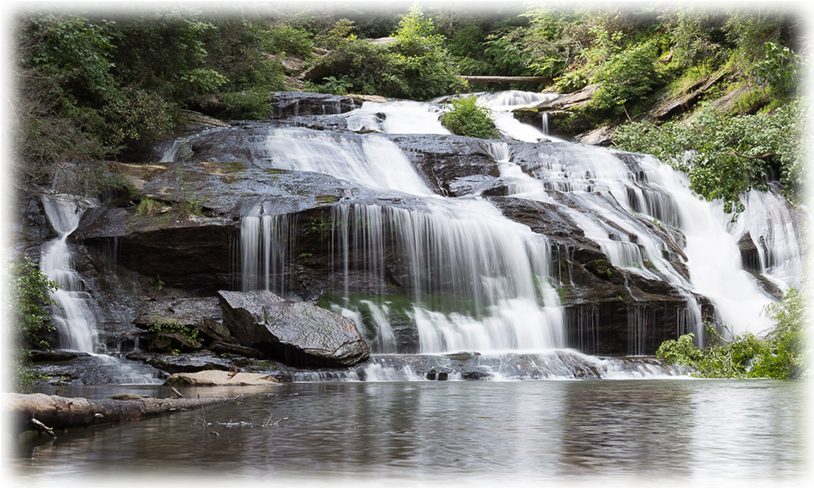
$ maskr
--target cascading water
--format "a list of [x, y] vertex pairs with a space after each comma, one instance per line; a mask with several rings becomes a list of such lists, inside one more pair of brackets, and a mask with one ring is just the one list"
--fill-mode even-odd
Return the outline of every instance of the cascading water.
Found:
[[[384, 282], [384, 241], [394, 242], [397, 254], [403, 257], [412, 280], [414, 307], [410, 312], [418, 327], [421, 352], [431, 353], [468, 349], [483, 351], [528, 349], [539, 350], [562, 347], [562, 315], [556, 294], [549, 282], [549, 249], [545, 237], [507, 219], [492, 205], [480, 198], [448, 199], [435, 195], [414, 170], [409, 161], [396, 145], [383, 137], [337, 138], [301, 129], [276, 129], [266, 142], [274, 165], [279, 168], [327, 173], [375, 190], [385, 190], [389, 196], [400, 195], [420, 203], [411, 209], [379, 205], [339, 204], [334, 207], [332, 227], [335, 262], [346, 269], [350, 262], [364, 262], [369, 274]], [[242, 226], [244, 289], [272, 285], [268, 278], [251, 278], [253, 270], [270, 268], [277, 260], [272, 256], [290, 254], [288, 239], [269, 235], [276, 219], [260, 216], [259, 204], [244, 218]], [[453, 313], [440, 313], [440, 303], [458, 305]], [[384, 352], [394, 348], [384, 333], [380, 350]], [[364, 254], [357, 258], [349, 256], [351, 252]]]
[[160, 382], [159, 378], [154, 378], [152, 368], [142, 364], [124, 360], [98, 352], [104, 348], [98, 338], [97, 321], [92, 299], [86, 283], [73, 266], [73, 255], [68, 242], [69, 237], [78, 227], [85, 210], [96, 203], [70, 194], [53, 192], [42, 197], [43, 206], [47, 217], [58, 236], [43, 246], [40, 263], [41, 271], [59, 285], [53, 296], [59, 307], [52, 307], [51, 318], [56, 330], [57, 348], [88, 354], [103, 365], [111, 381], [123, 384], [143, 384]]
[[58, 195], [46, 196], [42, 199], [46, 215], [59, 236], [42, 247], [41, 270], [59, 285], [53, 297], [61, 306], [53, 310], [52, 319], [58, 333], [58, 347], [81, 352], [94, 353], [96, 340], [95, 319], [91, 310], [85, 283], [73, 268], [72, 255], [67, 242], [68, 237], [77, 229], [84, 210], [79, 205], [76, 198], [68, 195]]
[[[379, 296], [387, 297], [387, 249], [403, 258], [413, 302], [406, 312], [417, 327], [421, 353], [437, 353], [464, 350], [494, 352], [547, 350], [564, 347], [564, 314], [554, 285], [562, 279], [561, 270], [551, 270], [552, 248], [546, 237], [504, 217], [492, 203], [476, 194], [452, 199], [438, 196], [424, 182], [399, 147], [382, 135], [337, 135], [302, 129], [273, 129], [266, 142], [273, 168], [325, 173], [363, 187], [400, 204], [334, 203], [329, 225], [332, 275], [344, 276], [344, 303], [334, 304], [337, 310], [361, 323], [360, 302], [376, 327], [370, 342], [375, 353], [395, 353], [394, 300], [352, 302], [348, 280], [352, 271], [367, 277]], [[509, 196], [553, 205], [602, 250], [612, 265], [644, 278], [669, 283], [683, 299], [683, 308], [676, 313], [676, 333], [693, 332], [701, 338], [704, 325], [699, 297], [710, 299], [718, 316], [734, 333], [763, 331], [769, 323], [762, 309], [771, 301], [741, 264], [737, 241], [747, 234], [757, 240], [761, 271], [782, 289], [799, 281], [801, 260], [790, 216], [770, 193], [749, 193], [746, 210], [733, 225], [720, 207], [700, 200], [690, 192], [684, 177], [649, 156], [631, 159], [611, 150], [564, 143], [514, 119], [507, 109], [537, 103], [551, 96], [511, 92], [498, 96], [483, 96], [479, 103], [494, 109], [499, 130], [509, 139], [535, 143], [549, 141], [536, 160], [515, 164], [508, 143], [487, 143], [485, 148], [496, 162]], [[244, 216], [241, 230], [243, 289], [267, 288], [285, 295], [285, 276], [296, 252], [296, 223], [291, 215], [270, 212], [272, 200], [257, 204]], [[372, 130], [390, 133], [448, 133], [437, 120], [444, 108], [412, 102], [369, 103], [345, 116], [350, 130]], [[628, 306], [629, 354], [642, 354], [646, 348], [642, 337], [658, 315], [635, 297]], [[601, 319], [602, 308], [588, 306], [577, 310], [579, 323], [590, 329]], [[687, 271], [682, 273], [674, 262], [683, 261]]]

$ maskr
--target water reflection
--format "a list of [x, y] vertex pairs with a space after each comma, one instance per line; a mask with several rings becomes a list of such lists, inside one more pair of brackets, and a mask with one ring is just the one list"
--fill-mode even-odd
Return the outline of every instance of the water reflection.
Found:
[[514, 480], [530, 477], [552, 480], [602, 476], [689, 480], [716, 477], [775, 480], [805, 475], [804, 402], [804, 384], [795, 382], [747, 381], [640, 380], [634, 381], [423, 382], [419, 383], [336, 383], [289, 385], [249, 397], [239, 402], [113, 426], [66, 432], [55, 441], [24, 449], [13, 463], [19, 474], [30, 479], [50, 480], [129, 473], [134, 475], [227, 476], [250, 479], [327, 477], [341, 480], [376, 477], [431, 480], [450, 476], [469, 479]]

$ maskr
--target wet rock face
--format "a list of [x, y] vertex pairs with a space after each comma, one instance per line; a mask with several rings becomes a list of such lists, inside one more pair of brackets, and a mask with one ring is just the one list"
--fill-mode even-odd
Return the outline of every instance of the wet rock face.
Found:
[[396, 135], [388, 137], [405, 152], [414, 166], [424, 177], [425, 182], [439, 194], [446, 196], [460, 196], [473, 193], [496, 178], [499, 173], [494, 159], [489, 155], [484, 146], [487, 142], [473, 142], [472, 138], [450, 135]]
[[292, 116], [317, 115], [326, 115], [344, 113], [359, 107], [361, 104], [351, 98], [327, 94], [303, 92], [276, 92], [272, 98], [272, 104], [274, 108], [274, 118], [284, 118]]
[[278, 359], [287, 364], [301, 366], [350, 366], [369, 357], [368, 345], [357, 329], [355, 323], [351, 320], [307, 302], [290, 302], [268, 291], [235, 292], [221, 291], [219, 295], [224, 315], [224, 323], [242, 345], [256, 348], [268, 354], [269, 358]]

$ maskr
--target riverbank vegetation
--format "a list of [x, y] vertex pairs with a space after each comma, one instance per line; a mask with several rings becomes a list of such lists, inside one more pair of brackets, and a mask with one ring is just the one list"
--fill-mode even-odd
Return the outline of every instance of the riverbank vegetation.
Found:
[[56, 283], [39, 270], [38, 265], [26, 257], [20, 262], [11, 264], [10, 289], [8, 308], [13, 315], [9, 323], [14, 326], [9, 335], [14, 348], [8, 352], [10, 360], [8, 364], [16, 391], [28, 391], [33, 384], [41, 378], [30, 366], [32, 351], [36, 349], [45, 350], [50, 349], [49, 336], [54, 329], [50, 322], [49, 307], [57, 305], [51, 294], [59, 288]]
[[808, 377], [808, 343], [806, 335], [808, 298], [804, 292], [793, 287], [786, 294], [782, 302], [773, 305], [769, 312], [778, 325], [763, 337], [758, 337], [752, 333], [726, 338], [713, 327], [707, 327], [708, 345], [700, 348], [694, 345], [694, 334], [684, 334], [676, 340], [664, 341], [655, 354], [671, 363], [689, 367], [694, 375], [707, 378], [756, 378], [789, 379]]

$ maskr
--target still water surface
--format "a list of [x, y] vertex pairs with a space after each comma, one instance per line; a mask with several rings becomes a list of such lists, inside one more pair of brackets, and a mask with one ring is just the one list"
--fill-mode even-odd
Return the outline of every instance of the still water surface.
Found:
[[[486, 481], [624, 479], [651, 481], [699, 482], [713, 479], [740, 480], [753, 483], [794, 482], [807, 474], [806, 382], [686, 380], [669, 380], [593, 381], [326, 383], [282, 385], [247, 397], [242, 401], [112, 426], [83, 429], [62, 433], [57, 440], [24, 449], [11, 461], [18, 480], [49, 483], [112, 476], [119, 479], [156, 475], [251, 481], [326, 479], [341, 481], [379, 478], [430, 482], [448, 480]], [[93, 396], [93, 391], [74, 392], [75, 396]]]

